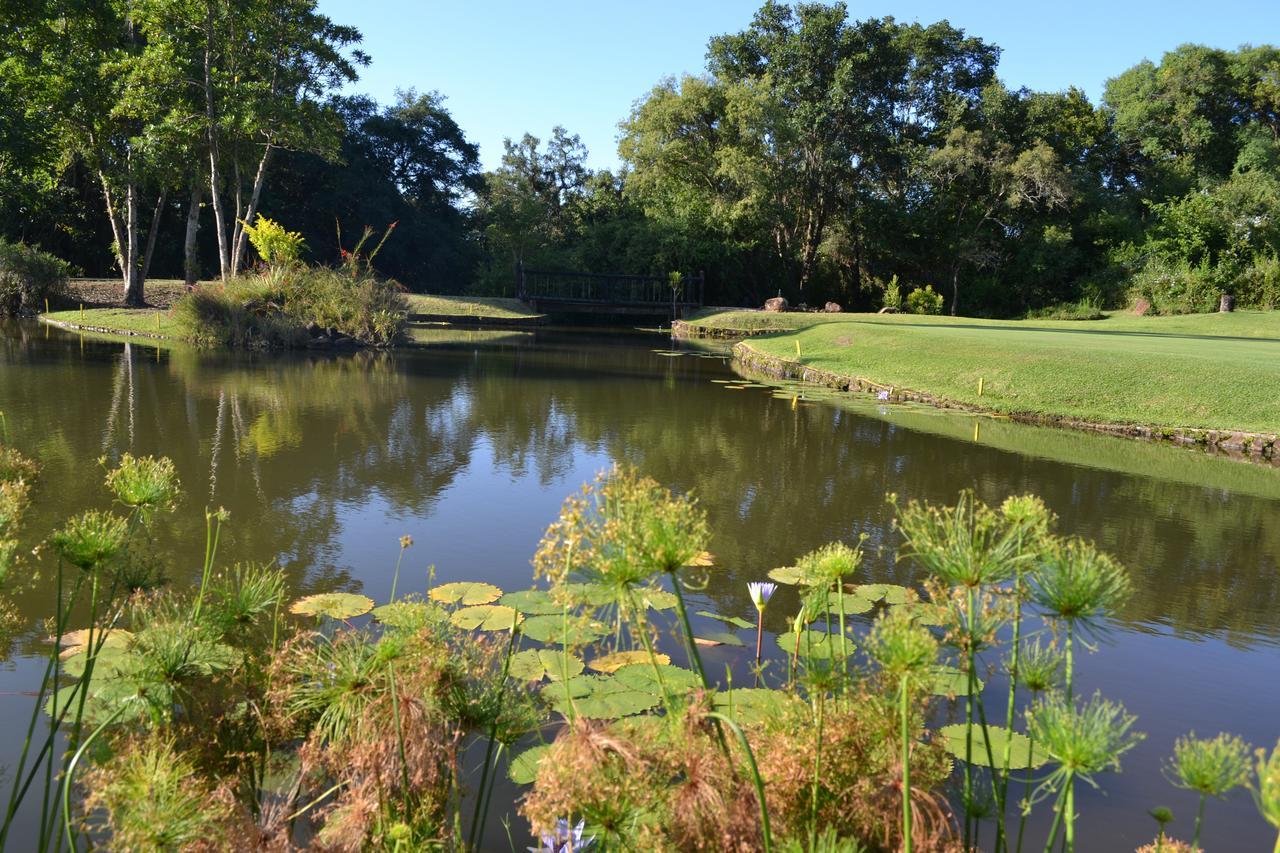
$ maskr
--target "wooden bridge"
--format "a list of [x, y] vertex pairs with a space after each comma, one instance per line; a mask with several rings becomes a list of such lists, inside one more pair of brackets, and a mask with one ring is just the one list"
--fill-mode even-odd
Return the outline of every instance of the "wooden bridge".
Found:
[[550, 313], [620, 314], [679, 317], [685, 310], [703, 306], [705, 280], [702, 271], [673, 284], [669, 277], [652, 276], [559, 272], [526, 269], [521, 263], [516, 266], [516, 291], [518, 298], [539, 312]]

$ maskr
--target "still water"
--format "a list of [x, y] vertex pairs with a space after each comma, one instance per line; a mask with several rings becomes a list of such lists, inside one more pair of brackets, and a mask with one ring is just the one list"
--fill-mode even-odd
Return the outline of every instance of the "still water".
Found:
[[[768, 388], [728, 390], [715, 381], [736, 378], [722, 354], [661, 355], [666, 339], [640, 334], [423, 332], [420, 349], [339, 356], [214, 354], [85, 338], [30, 324], [0, 330], [0, 407], [10, 443], [43, 463], [24, 538], [34, 544], [73, 512], [108, 504], [97, 459], [127, 452], [172, 456], [186, 491], [165, 541], [172, 584], [186, 586], [199, 576], [205, 507], [230, 510], [221, 553], [225, 560], [274, 560], [286, 569], [296, 595], [343, 588], [386, 601], [401, 535], [413, 536], [400, 587], [423, 588], [430, 565], [439, 581], [484, 580], [512, 590], [531, 584], [530, 557], [564, 497], [615, 461], [627, 461], [673, 489], [695, 491], [709, 514], [718, 564], [692, 608], [750, 617], [746, 583], [824, 543], [868, 535], [867, 579], [914, 583], [909, 566], [895, 564], [886, 493], [949, 503], [963, 487], [996, 504], [1011, 494], [1037, 492], [1060, 517], [1060, 531], [1092, 538], [1127, 564], [1136, 593], [1095, 653], [1077, 660], [1077, 685], [1126, 704], [1148, 737], [1097, 790], [1080, 791], [1079, 850], [1131, 850], [1156, 834], [1146, 810], [1167, 804], [1175, 811], [1174, 835], [1190, 837], [1196, 799], [1168, 785], [1161, 770], [1178, 734], [1234, 731], [1255, 745], [1274, 745], [1280, 731], [1280, 471], [1165, 447], [896, 406], [778, 399]], [[23, 625], [3, 659], [0, 685], [0, 765], [9, 767], [18, 752], [42, 658], [52, 595], [37, 581], [16, 594]], [[1242, 790], [1209, 806], [1204, 843], [1209, 850], [1269, 849], [1274, 837]], [[749, 651], [728, 646], [708, 650], [710, 669], [743, 668]], [[767, 627], [781, 631], [794, 602], [783, 595]]]

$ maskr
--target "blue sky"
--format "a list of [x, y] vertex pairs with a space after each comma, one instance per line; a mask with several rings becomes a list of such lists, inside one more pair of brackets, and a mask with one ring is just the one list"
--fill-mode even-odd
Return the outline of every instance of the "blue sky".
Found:
[[[319, 0], [320, 9], [338, 22], [358, 26], [373, 61], [354, 88], [388, 102], [397, 87], [439, 91], [469, 139], [479, 144], [486, 169], [499, 163], [503, 137], [518, 137], [527, 131], [544, 139], [557, 123], [580, 135], [590, 151], [593, 167], [616, 167], [617, 123], [627, 116], [632, 104], [664, 76], [702, 72], [708, 38], [746, 27], [761, 0], [552, 0], [548, 2], [401, 0]], [[944, 19], [1004, 49], [998, 72], [1007, 85], [1054, 91], [1079, 85], [1096, 103], [1107, 80], [1144, 58], [1156, 59], [1181, 43], [1196, 42], [1224, 48], [1280, 40], [1280, 3], [1275, 0], [1218, 0], [1211, 2], [1120, 0], [1047, 4], [1034, 0], [949, 3], [920, 0], [916, 2], [849, 2], [853, 18], [891, 15], [900, 20], [928, 22]]]

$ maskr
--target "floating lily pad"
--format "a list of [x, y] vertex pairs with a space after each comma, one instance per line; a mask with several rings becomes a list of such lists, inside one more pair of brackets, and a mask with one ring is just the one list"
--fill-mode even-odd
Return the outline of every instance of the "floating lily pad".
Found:
[[566, 656], [562, 651], [546, 649], [527, 649], [514, 655], [509, 666], [509, 675], [520, 681], [541, 681], [545, 676], [554, 681], [562, 679], [565, 672], [571, 678], [581, 674], [584, 668], [583, 660], [573, 655], [568, 655], [566, 668]]
[[[678, 694], [703, 687], [701, 680], [693, 671], [681, 667], [660, 663], [656, 673], [653, 665], [646, 663], [630, 663], [618, 669], [614, 676], [617, 681], [631, 689], [639, 690], [660, 695], [663, 686], [669, 693]], [[659, 671], [662, 679], [661, 687], [658, 680]]]
[[[127, 647], [123, 644], [103, 645], [96, 655], [93, 678], [114, 677], [127, 668], [130, 657]], [[88, 660], [88, 646], [78, 646], [68, 650], [71, 654], [65, 654], [60, 669], [66, 675], [76, 678], [83, 676]]]
[[[936, 695], [954, 696], [968, 694], [968, 674], [959, 669], [948, 665], [939, 665], [935, 671], [932, 687], [932, 693]], [[980, 677], [977, 681], [977, 690], [981, 691], [984, 683]]]
[[[1027, 736], [998, 726], [990, 726], [985, 730], [990, 734], [991, 752], [997, 765], [1002, 767], [1006, 742], [1011, 746], [1009, 768], [1014, 770], [1039, 767], [1047, 763], [1047, 756], [1040, 755]], [[966, 748], [966, 726], [962, 722], [942, 727], [938, 732], [946, 751], [960, 760], [964, 760]], [[990, 766], [983, 726], [973, 725], [972, 729], [971, 748], [971, 763], [976, 766]]]
[[687, 565], [691, 567], [709, 567], [715, 565], [715, 558], [712, 553], [704, 551], [692, 559]]
[[655, 694], [635, 689], [613, 676], [599, 676], [581, 675], [566, 681], [551, 684], [543, 688], [542, 696], [557, 712], [568, 715], [571, 696], [573, 709], [578, 715], [593, 719], [614, 719], [644, 712], [658, 704], [660, 697]]
[[441, 585], [430, 590], [430, 599], [444, 603], [454, 603], [466, 606], [485, 605], [496, 601], [502, 594], [502, 590], [490, 584], [477, 582], [457, 582]]
[[515, 625], [519, 625], [524, 617], [512, 608], [499, 605], [478, 605], [462, 608], [451, 615], [450, 620], [453, 625], [467, 630], [476, 629], [483, 631], [502, 631], [509, 630]]
[[511, 607], [527, 615], [544, 615], [562, 612], [562, 605], [554, 600], [548, 591], [533, 589], [505, 593], [498, 601], [500, 605]]
[[[816, 630], [803, 630], [799, 634], [798, 657], [816, 660], [827, 660], [836, 659], [841, 656], [841, 643], [838, 633], [829, 634]], [[780, 649], [789, 656], [797, 653], [796, 634], [791, 631], [777, 635], [776, 642]], [[844, 648], [846, 655], [852, 655], [856, 649], [856, 644], [852, 639], [846, 638]]]
[[[99, 629], [94, 629], [92, 638], [94, 646], [100, 646], [103, 651], [109, 647], [126, 647], [134, 635], [128, 630], [116, 628], [107, 630]], [[62, 646], [61, 656], [65, 658], [84, 651], [90, 639], [90, 631], [86, 628], [64, 633], [61, 638]], [[50, 641], [56, 639], [50, 636]]]
[[840, 592], [833, 592], [829, 594], [827, 610], [831, 614], [840, 614], [842, 604], [845, 615], [854, 615], [868, 612], [875, 606], [873, 601], [858, 593]]
[[724, 385], [720, 386], [725, 390], [745, 390], [745, 386], [739, 385]]
[[713, 619], [736, 627], [745, 629], [750, 628], [755, 628], [756, 624], [740, 617], [734, 616], [726, 616], [709, 611], [703, 610], [699, 610], [697, 615]]
[[779, 583], [790, 585], [807, 584], [807, 579], [805, 573], [798, 567], [791, 566], [775, 568], [768, 573], [769, 578]]
[[695, 641], [704, 645], [723, 645], [744, 646], [743, 641], [734, 633], [730, 631], [703, 631], [700, 636], [695, 637]]
[[880, 583], [858, 585], [854, 588], [854, 592], [874, 602], [883, 602], [890, 605], [896, 605], [905, 604], [908, 599], [908, 588], [897, 584]]
[[536, 779], [539, 763], [549, 750], [552, 744], [541, 744], [523, 751], [512, 760], [508, 769], [508, 777], [517, 784], [523, 785], [532, 784]]
[[784, 710], [787, 705], [798, 700], [780, 690], [761, 688], [738, 688], [731, 691], [718, 692], [712, 697], [714, 708], [740, 723], [759, 723]]
[[643, 604], [655, 610], [667, 610], [676, 607], [677, 603], [677, 598], [673, 593], [659, 589], [647, 589], [637, 592]]
[[561, 615], [540, 615], [527, 618], [522, 625], [523, 632], [527, 637], [540, 642], [565, 645], [566, 637], [569, 645], [585, 645], [601, 638], [607, 633], [605, 626], [596, 620], [585, 624], [580, 618], [569, 618], [568, 623], [568, 631], [566, 635]]
[[373, 610], [375, 602], [366, 596], [352, 593], [323, 593], [305, 597], [294, 602], [290, 607], [290, 612], [299, 615], [329, 618], [343, 620], [363, 615]]
[[409, 631], [414, 631], [434, 622], [443, 621], [444, 615], [441, 608], [431, 603], [420, 601], [399, 601], [373, 608], [372, 615], [377, 621], [389, 627]]
[[[589, 666], [596, 671], [607, 673], [613, 673], [625, 666], [638, 663], [651, 664], [647, 651], [641, 650], [629, 650], [616, 652], [596, 658], [589, 662]], [[654, 658], [658, 664], [670, 664], [670, 656], [660, 653], [655, 653]]]
[[564, 587], [572, 602], [593, 607], [601, 607], [611, 603], [614, 599], [613, 591], [601, 584], [595, 583], [569, 583]]

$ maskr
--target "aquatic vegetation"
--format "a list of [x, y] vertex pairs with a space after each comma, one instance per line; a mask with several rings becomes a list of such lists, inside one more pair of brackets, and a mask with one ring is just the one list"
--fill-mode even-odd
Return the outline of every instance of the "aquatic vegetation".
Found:
[[1280, 741], [1268, 756], [1263, 748], [1255, 752], [1256, 760], [1255, 771], [1256, 779], [1251, 789], [1257, 808], [1267, 822], [1271, 824], [1277, 831], [1275, 850], [1280, 852]]
[[124, 547], [128, 533], [128, 523], [125, 518], [101, 511], [87, 511], [71, 519], [49, 539], [56, 551], [71, 565], [86, 571], [102, 567], [116, 557]]
[[180, 491], [180, 486], [172, 460], [164, 457], [135, 457], [131, 454], [124, 453], [114, 468], [109, 470], [106, 477], [106, 485], [121, 503], [128, 507], [152, 510], [170, 510], [176, 504]]
[[1223, 732], [1211, 739], [1197, 739], [1194, 733], [1178, 739], [1175, 744], [1174, 753], [1166, 772], [1175, 786], [1198, 792], [1199, 804], [1191, 847], [1198, 850], [1206, 801], [1210, 797], [1223, 798], [1231, 790], [1247, 783], [1250, 775], [1249, 746], [1238, 737]]

